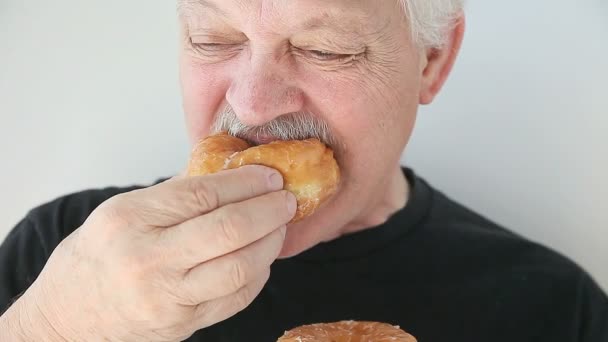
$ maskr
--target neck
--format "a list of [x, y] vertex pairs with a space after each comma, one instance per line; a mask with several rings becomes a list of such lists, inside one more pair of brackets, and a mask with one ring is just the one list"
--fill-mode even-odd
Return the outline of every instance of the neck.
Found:
[[342, 229], [338, 235], [344, 235], [379, 226], [385, 223], [392, 215], [405, 207], [409, 199], [410, 187], [409, 183], [403, 173], [400, 164], [393, 171], [390, 177], [379, 187], [378, 196], [378, 200], [370, 206], [368, 210], [363, 211], [363, 214]]

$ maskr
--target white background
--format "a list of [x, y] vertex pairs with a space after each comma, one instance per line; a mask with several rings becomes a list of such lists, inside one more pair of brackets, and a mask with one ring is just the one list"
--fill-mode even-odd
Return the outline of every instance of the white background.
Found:
[[[451, 78], [434, 105], [421, 109], [418, 126], [405, 156], [406, 162], [445, 193], [522, 235], [544, 243], [574, 259], [594, 275], [604, 288], [608, 288], [608, 65], [608, 4], [602, 0], [473, 0], [468, 5], [468, 30], [462, 54]], [[35, 1], [1, 0], [0, 11], [0, 240], [32, 207], [66, 193], [86, 188], [149, 182], [182, 169], [188, 155], [177, 77], [175, 1], [134, 1], [110, 0], [95, 2], [71, 0]]]

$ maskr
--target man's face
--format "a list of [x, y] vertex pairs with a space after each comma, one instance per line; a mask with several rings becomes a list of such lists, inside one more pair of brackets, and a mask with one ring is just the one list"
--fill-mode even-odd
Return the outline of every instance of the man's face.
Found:
[[180, 15], [182, 26], [180, 69], [183, 100], [189, 134], [193, 143], [208, 135], [217, 116], [228, 108], [232, 109], [241, 123], [250, 126], [261, 126], [281, 116], [288, 116], [293, 113], [306, 113], [326, 123], [336, 141], [332, 146], [341, 169], [342, 179], [337, 194], [311, 217], [289, 227], [282, 256], [293, 255], [316, 244], [336, 237], [342, 229], [360, 222], [381, 222], [383, 217], [370, 217], [377, 206], [381, 206], [390, 180], [398, 166], [401, 153], [410, 136], [419, 100], [421, 73], [420, 53], [412, 42], [397, 0], [180, 0]]

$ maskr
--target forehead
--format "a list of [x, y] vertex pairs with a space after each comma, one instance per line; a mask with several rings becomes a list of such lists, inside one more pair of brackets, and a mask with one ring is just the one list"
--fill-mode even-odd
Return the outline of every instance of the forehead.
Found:
[[212, 18], [240, 23], [247, 22], [253, 22], [266, 25], [279, 24], [302, 27], [306, 29], [321, 27], [329, 24], [341, 27], [373, 27], [386, 21], [399, 8], [397, 0], [178, 0], [178, 9], [181, 17], [191, 20], [200, 20]]

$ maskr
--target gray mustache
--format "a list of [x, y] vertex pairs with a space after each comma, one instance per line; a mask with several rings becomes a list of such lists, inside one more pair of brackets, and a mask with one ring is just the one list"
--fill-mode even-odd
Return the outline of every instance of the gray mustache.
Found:
[[282, 140], [302, 140], [310, 138], [316, 138], [330, 147], [336, 145], [337, 141], [326, 122], [308, 113], [302, 112], [292, 113], [283, 115], [261, 126], [249, 126], [245, 125], [240, 121], [232, 108], [228, 105], [217, 117], [212, 127], [212, 132], [215, 133], [225, 131], [237, 137], [256, 136], [272, 136]]

